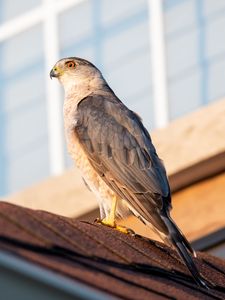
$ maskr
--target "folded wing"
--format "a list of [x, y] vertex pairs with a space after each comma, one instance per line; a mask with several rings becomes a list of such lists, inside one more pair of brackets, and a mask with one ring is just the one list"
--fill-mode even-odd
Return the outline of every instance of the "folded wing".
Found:
[[139, 117], [119, 101], [115, 96], [110, 94], [102, 95], [96, 95], [94, 94], [87, 97], [80, 102], [77, 109], [78, 122], [74, 130], [87, 156], [93, 167], [107, 184], [117, 195], [126, 200], [128, 204], [140, 217], [149, 222], [156, 228], [162, 232], [167, 233], [167, 228], [160, 216], [160, 211], [164, 211], [170, 209], [170, 191], [164, 166], [158, 157], [149, 135], [147, 131], [144, 127]]

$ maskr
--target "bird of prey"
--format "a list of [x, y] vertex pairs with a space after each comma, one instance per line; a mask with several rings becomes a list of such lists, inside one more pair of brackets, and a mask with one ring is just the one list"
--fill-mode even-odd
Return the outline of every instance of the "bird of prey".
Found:
[[109, 86], [98, 69], [89, 61], [76, 57], [62, 58], [55, 64], [50, 73], [50, 77], [56, 77], [63, 86], [65, 91], [64, 110], [64, 123], [68, 150], [87, 184], [97, 197], [100, 209], [101, 224], [113, 227], [125, 232], [125, 228], [116, 225], [116, 217], [124, 217], [130, 211], [145, 224], [153, 228], [167, 244], [176, 248], [198, 285], [208, 287], [191, 258], [195, 254], [186, 238], [181, 232], [170, 216], [171, 204], [170, 189], [164, 165], [159, 158], [153, 145], [149, 134], [138, 115], [126, 107], [118, 98]]

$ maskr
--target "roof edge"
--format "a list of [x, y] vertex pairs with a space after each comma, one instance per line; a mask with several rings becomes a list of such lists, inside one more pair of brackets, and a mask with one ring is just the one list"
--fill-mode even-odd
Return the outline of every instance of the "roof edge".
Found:
[[[0, 282], [1, 294], [4, 299], [12, 300], [16, 294], [19, 299], [21, 294], [24, 298], [36, 300], [42, 298], [41, 295], [46, 299], [69, 300], [75, 299], [80, 300], [116, 300], [111, 296], [95, 290], [88, 286], [79, 282], [75, 282], [51, 271], [47, 270], [6, 252], [0, 250], [0, 264], [1, 272], [4, 272], [4, 282]], [[11, 291], [9, 291], [12, 281], [12, 277], [14, 282], [13, 289], [13, 295]], [[37, 297], [35, 297], [35, 290], [37, 290]], [[29, 278], [30, 284], [26, 283]], [[24, 289], [23, 281], [26, 285]]]

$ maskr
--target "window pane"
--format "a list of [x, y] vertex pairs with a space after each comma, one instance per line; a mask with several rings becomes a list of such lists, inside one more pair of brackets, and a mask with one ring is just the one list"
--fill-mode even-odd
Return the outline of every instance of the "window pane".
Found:
[[208, 0], [202, 1], [188, 0], [190, 1], [164, 0], [164, 9], [166, 40], [166, 51], [168, 66], [169, 97], [170, 115], [171, 119], [181, 116], [194, 110], [202, 106], [225, 96], [225, 90], [223, 80], [225, 76], [224, 62], [225, 60], [225, 13], [224, 15], [225, 6], [224, 1], [212, 1]]
[[128, 17], [137, 15], [140, 11], [142, 11], [146, 4], [146, 0], [122, 0], [124, 1], [118, 0], [113, 0], [115, 1], [107, 0], [101, 0], [101, 12], [102, 10], [101, 18], [101, 22], [103, 26], [103, 27], [107, 27], [113, 24], [128, 18]]
[[92, 22], [92, 8], [91, 1], [84, 1], [79, 4], [60, 14], [59, 19], [59, 35], [60, 45], [61, 49], [69, 48], [69, 47], [73, 46], [79, 42], [83, 42], [93, 33]]
[[1, 146], [0, 155], [1, 175], [4, 181], [0, 186], [0, 195], [11, 193], [23, 188], [43, 178], [49, 174], [48, 155], [47, 125], [46, 98], [44, 74], [44, 63], [42, 33], [42, 27], [39, 25], [9, 39], [0, 44], [0, 79], [1, 83], [0, 92], [0, 117], [1, 123], [0, 140]]
[[34, 8], [42, 3], [42, 1], [40, 0], [21, 0], [17, 1], [13, 0], [0, 0], [0, 23], [2, 23], [20, 15]]

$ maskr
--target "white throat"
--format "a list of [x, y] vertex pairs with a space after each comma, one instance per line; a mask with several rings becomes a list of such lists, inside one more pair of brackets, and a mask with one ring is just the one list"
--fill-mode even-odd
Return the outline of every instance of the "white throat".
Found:
[[79, 102], [81, 100], [90, 94], [98, 90], [101, 90], [104, 84], [105, 84], [105, 80], [102, 78], [101, 74], [95, 73], [97, 74], [90, 79], [85, 78], [81, 78], [77, 76], [73, 76], [75, 77], [64, 75], [60, 80], [64, 88], [65, 94], [65, 102], [69, 101], [69, 103], [72, 99], [74, 105], [77, 105]]
[[80, 101], [89, 95], [97, 91], [101, 91], [105, 85], [105, 81], [100, 74], [96, 73], [96, 75], [91, 77], [91, 79], [73, 76], [68, 76], [65, 74], [60, 80], [64, 87], [65, 92], [64, 107], [63, 109], [64, 113], [65, 126], [66, 130], [69, 130], [75, 126], [77, 120], [76, 119], [77, 106]]

